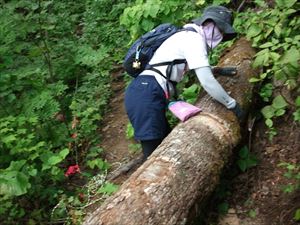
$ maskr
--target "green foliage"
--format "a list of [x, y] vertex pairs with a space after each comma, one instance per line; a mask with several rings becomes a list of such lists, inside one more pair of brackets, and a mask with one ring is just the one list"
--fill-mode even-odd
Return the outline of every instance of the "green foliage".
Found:
[[284, 186], [283, 191], [286, 193], [290, 193], [300, 189], [300, 165], [298, 165], [291, 163], [284, 162], [277, 165], [284, 168], [288, 171], [284, 173], [284, 177], [285, 177], [293, 182], [294, 183], [287, 184], [289, 185]]
[[261, 88], [260, 93], [259, 93], [261, 97], [264, 100], [262, 101], [269, 102], [272, 96], [273, 91], [274, 87], [271, 83], [268, 83], [264, 85]]
[[134, 129], [131, 123], [128, 123], [127, 126], [126, 131], [126, 135], [127, 139], [130, 139], [134, 137]]
[[237, 164], [242, 172], [244, 172], [248, 169], [257, 165], [258, 163], [258, 161], [255, 155], [249, 151], [248, 147], [246, 146], [244, 146], [244, 147], [240, 149], [239, 154], [239, 160], [238, 158]]
[[1, 160], [0, 180], [1, 178], [0, 193], [1, 195], [10, 196], [19, 196], [31, 192], [38, 191], [43, 192], [43, 190], [35, 190], [36, 186], [33, 185], [41, 179], [52, 181], [61, 180], [63, 177], [63, 172], [57, 165], [64, 160], [69, 153], [68, 148], [60, 149], [56, 149], [56, 152], [51, 151], [51, 146], [46, 145], [46, 141], [41, 141], [38, 132], [39, 128], [38, 119], [35, 117], [26, 118], [21, 116], [17, 117], [10, 116], [0, 119], [0, 130], [1, 134], [0, 138]]
[[161, 23], [167, 22], [177, 24], [179, 25], [181, 23], [185, 20], [198, 17], [200, 16], [198, 12], [198, 6], [202, 6], [205, 2], [198, 1], [198, 3], [189, 2], [178, 0], [168, 0], [164, 1], [158, 0], [148, 0], [146, 1], [136, 0], [134, 5], [125, 9], [120, 19], [122, 25], [124, 25], [130, 32], [132, 40], [134, 40], [141, 35], [155, 27], [157, 25]]
[[98, 191], [98, 193], [106, 194], [107, 195], [111, 195], [117, 191], [118, 189], [118, 185], [116, 185], [108, 182], [104, 184]]
[[[294, 121], [299, 121], [299, 105], [297, 105], [297, 100], [299, 96], [299, 64], [300, 56], [299, 50], [300, 46], [300, 37], [299, 33], [300, 25], [300, 19], [296, 16], [299, 8], [299, 3], [294, 0], [277, 0], [274, 8], [269, 8], [264, 1], [254, 1], [260, 7], [259, 11], [249, 11], [238, 15], [235, 21], [235, 25], [240, 33], [244, 33], [252, 42], [254, 47], [258, 49], [253, 65], [255, 67], [263, 67], [264, 71], [257, 77], [250, 78], [250, 82], [255, 82], [264, 83], [260, 91], [260, 96], [267, 102], [271, 102], [271, 105], [266, 106], [262, 110], [263, 115], [266, 119], [266, 123], [270, 130], [270, 139], [276, 134], [276, 130], [273, 126], [272, 119], [285, 114], [287, 108], [291, 108], [295, 109], [294, 116]], [[275, 87], [270, 83], [275, 81], [277, 89], [287, 88], [294, 97], [298, 95], [295, 99], [296, 108], [285, 102], [281, 95], [273, 96], [273, 91]]]
[[256, 217], [257, 213], [256, 211], [252, 209], [252, 211], [251, 209], [248, 213], [249, 217], [254, 218]]
[[217, 64], [219, 60], [221, 55], [224, 51], [225, 49], [231, 47], [234, 42], [234, 40], [232, 40], [230, 41], [222, 42], [218, 45], [210, 52], [209, 53], [209, 61], [211, 66], [212, 64], [212, 66]]
[[[105, 171], [108, 167], [107, 163], [100, 158], [101, 149], [95, 150], [99, 141], [97, 129], [104, 113], [110, 96], [110, 71], [114, 63], [120, 61], [124, 54], [124, 47], [130, 38], [119, 24], [119, 17], [130, 2], [121, 0], [113, 4], [107, 0], [70, 1], [66, 0], [58, 1], [34, 1], [22, 0], [20, 1], [2, 1], [0, 9], [0, 157], [0, 219], [4, 223], [16, 222], [20, 219], [24, 224], [28, 217], [32, 224], [41, 224], [45, 221], [49, 221], [49, 210], [65, 195], [67, 199], [75, 195], [78, 190], [66, 186], [64, 173], [69, 165], [78, 164], [85, 169]], [[82, 176], [88, 175], [88, 172], [82, 171]]]
[[265, 119], [266, 119], [265, 122], [267, 126], [270, 130], [269, 131], [269, 138], [272, 139], [274, 135], [278, 134], [277, 133], [273, 126], [273, 122], [272, 119], [276, 117], [279, 117], [285, 114], [285, 110], [288, 105], [284, 99], [280, 94], [273, 99], [272, 104], [264, 107], [261, 111]]
[[298, 96], [295, 101], [295, 106], [296, 104], [297, 110], [293, 113], [294, 119], [294, 120], [300, 122], [300, 96]]
[[296, 221], [300, 221], [300, 209], [297, 209], [294, 215], [294, 220]]
[[141, 152], [142, 148], [141, 150], [141, 144], [129, 144], [128, 147], [130, 152], [134, 153], [139, 152]]
[[110, 167], [110, 165], [105, 161], [98, 157], [102, 153], [103, 149], [96, 146], [95, 146], [91, 148], [90, 147], [88, 154], [86, 156], [86, 164], [89, 168], [93, 169], [98, 168], [100, 170], [105, 171], [109, 169]]
[[199, 84], [192, 84], [191, 86], [184, 88], [183, 89], [182, 94], [181, 92], [181, 97], [186, 101], [192, 104], [195, 103], [198, 97], [200, 90], [201, 90]]
[[[288, 171], [286, 172], [282, 175], [288, 179], [289, 179], [290, 183], [284, 186], [282, 189], [284, 193], [291, 193], [300, 190], [300, 165], [292, 163], [284, 162], [281, 163], [277, 165], [284, 168]], [[296, 221], [300, 221], [300, 210], [299, 208], [295, 210], [294, 215], [294, 220]]]

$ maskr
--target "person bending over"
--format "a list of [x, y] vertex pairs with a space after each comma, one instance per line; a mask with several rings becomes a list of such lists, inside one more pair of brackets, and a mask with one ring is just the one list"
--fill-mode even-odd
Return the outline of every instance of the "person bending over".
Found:
[[[153, 64], [172, 61], [176, 59], [185, 59], [187, 63], [177, 64], [173, 65], [170, 80], [178, 83], [182, 80], [185, 72], [189, 70], [194, 70], [202, 86], [210, 96], [222, 104], [228, 109], [234, 111], [237, 115], [240, 111], [236, 100], [230, 97], [215, 78], [212, 73], [208, 58], [208, 52], [214, 48], [223, 41], [227, 41], [232, 39], [237, 35], [232, 26], [232, 15], [230, 10], [222, 6], [209, 6], [204, 11], [202, 17], [192, 20], [192, 22], [185, 25], [183, 31], [178, 32], [170, 37], [157, 49], [149, 63]], [[165, 114], [167, 107], [169, 95], [174, 94], [175, 87], [162, 76], [157, 72], [150, 69], [145, 69], [130, 83], [125, 92], [125, 108], [135, 132], [135, 139], [139, 140], [142, 147], [144, 160], [146, 160], [167, 135], [171, 130]], [[155, 68], [166, 76], [166, 71], [168, 66], [160, 66]]]

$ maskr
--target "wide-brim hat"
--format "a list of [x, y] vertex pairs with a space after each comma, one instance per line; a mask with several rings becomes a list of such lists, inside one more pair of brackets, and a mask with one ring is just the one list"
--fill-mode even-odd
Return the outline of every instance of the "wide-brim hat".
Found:
[[206, 8], [205, 9], [202, 16], [202, 17], [192, 20], [192, 22], [198, 25], [202, 25], [205, 21], [210, 20], [214, 21], [216, 25], [223, 33], [223, 37], [222, 41], [225, 41], [230, 40], [236, 37], [237, 33], [236, 32], [232, 26], [232, 14], [230, 10], [225, 7], [221, 6], [210, 6]]

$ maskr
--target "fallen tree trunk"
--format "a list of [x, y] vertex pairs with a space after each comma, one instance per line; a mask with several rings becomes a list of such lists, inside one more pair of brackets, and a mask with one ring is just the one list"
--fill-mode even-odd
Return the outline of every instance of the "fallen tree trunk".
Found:
[[[167, 225], [185, 224], [190, 209], [197, 201], [201, 201], [212, 192], [218, 183], [220, 174], [224, 165], [231, 154], [232, 150], [238, 143], [240, 139], [240, 127], [235, 115], [208, 96], [204, 96], [197, 104], [202, 108], [203, 112], [187, 121], [176, 126], [146, 162], [121, 186], [119, 191], [108, 199], [96, 210], [86, 217], [84, 224], [89, 225], [99, 224], [104, 225]], [[249, 105], [252, 88], [248, 79], [256, 73], [250, 66], [254, 51], [245, 39], [239, 39], [220, 61], [219, 66], [237, 66], [238, 74], [233, 78], [221, 77], [220, 81], [226, 89], [240, 104], [246, 112]]]

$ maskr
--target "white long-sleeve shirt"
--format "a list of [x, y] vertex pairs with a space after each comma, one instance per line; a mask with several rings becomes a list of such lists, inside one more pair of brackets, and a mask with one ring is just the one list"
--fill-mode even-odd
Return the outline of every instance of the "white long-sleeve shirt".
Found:
[[[230, 97], [214, 77], [210, 68], [207, 51], [205, 36], [200, 26], [198, 27], [197, 32], [189, 31], [182, 31], [173, 35], [164, 42], [156, 51], [149, 64], [153, 64], [172, 61], [176, 59], [186, 59], [187, 63], [177, 64], [173, 66], [172, 73], [170, 77], [172, 81], [180, 82], [181, 81], [186, 70], [194, 70], [202, 86], [209, 95], [229, 109], [235, 107], [236, 101]], [[146, 70], [141, 73], [141, 75], [153, 75], [166, 93], [167, 93], [166, 79], [159, 74], [151, 70]], [[166, 75], [167, 66], [154, 67]], [[169, 85], [171, 94], [173, 92], [172, 85]]]

